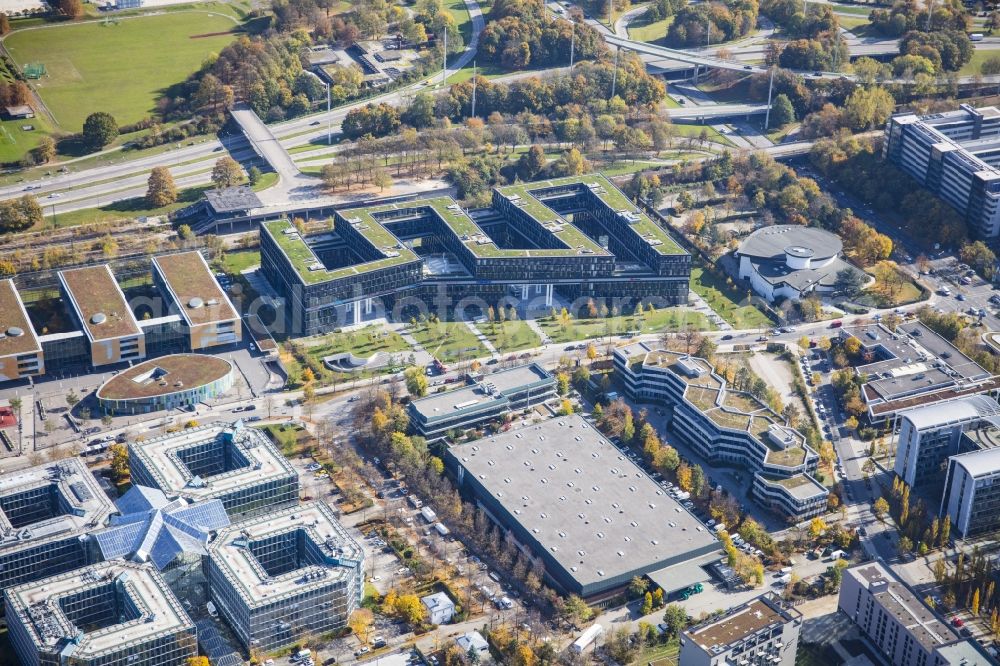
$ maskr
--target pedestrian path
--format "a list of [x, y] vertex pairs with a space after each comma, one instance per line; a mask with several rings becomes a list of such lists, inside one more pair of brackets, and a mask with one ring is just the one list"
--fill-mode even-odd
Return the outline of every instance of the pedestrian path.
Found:
[[498, 354], [498, 351], [492, 343], [475, 325], [471, 320], [464, 322], [467, 327], [477, 338], [491, 354]]
[[544, 330], [535, 319], [526, 319], [524, 320], [527, 324], [539, 337], [543, 345], [551, 344], [551, 340]]
[[726, 331], [734, 330], [732, 326], [727, 322], [716, 312], [712, 309], [708, 302], [693, 290], [689, 290], [689, 302], [693, 302], [695, 310], [707, 315], [710, 321], [717, 326], [719, 330]]

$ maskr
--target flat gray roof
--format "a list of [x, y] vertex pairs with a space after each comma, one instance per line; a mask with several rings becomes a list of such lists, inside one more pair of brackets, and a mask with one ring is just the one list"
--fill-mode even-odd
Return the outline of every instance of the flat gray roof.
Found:
[[594, 585], [646, 566], [651, 566], [717, 545], [716, 537], [578, 414], [553, 419], [486, 439], [450, 448], [448, 453], [472, 476], [581, 586]]
[[458, 410], [481, 405], [501, 398], [506, 394], [536, 383], [553, 381], [552, 375], [536, 364], [519, 366], [482, 376], [481, 381], [456, 390], [434, 393], [412, 402], [413, 408], [427, 419], [437, 418]]
[[825, 230], [814, 227], [809, 227], [797, 225], [776, 225], [764, 227], [753, 232], [743, 241], [738, 250], [738, 254], [763, 259], [770, 259], [780, 257], [783, 262], [786, 248], [803, 249], [811, 254], [814, 261], [820, 261], [839, 254], [843, 247], [842, 241], [837, 235]]

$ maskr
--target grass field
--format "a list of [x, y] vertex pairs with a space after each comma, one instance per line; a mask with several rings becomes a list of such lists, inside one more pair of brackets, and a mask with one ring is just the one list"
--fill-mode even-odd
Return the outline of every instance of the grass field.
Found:
[[477, 324], [477, 327], [502, 354], [540, 346], [541, 342], [540, 338], [528, 324], [523, 321], [511, 321]]
[[691, 289], [705, 299], [715, 312], [734, 328], [739, 329], [765, 328], [771, 326], [770, 320], [754, 306], [750, 305], [740, 306], [737, 301], [743, 296], [710, 273], [705, 272], [701, 266], [693, 266], [691, 273]]
[[660, 43], [664, 42], [667, 30], [675, 18], [671, 16], [662, 20], [650, 23], [644, 23], [642, 17], [628, 26], [628, 34], [630, 39], [650, 43]]
[[[65, 227], [104, 222], [110, 222], [147, 216], [163, 215], [184, 207], [201, 199], [203, 194], [210, 186], [206, 185], [187, 189], [181, 191], [177, 202], [161, 208], [153, 209], [149, 208], [142, 197], [115, 202], [99, 208], [84, 209], [57, 214], [55, 221], [57, 227]], [[51, 225], [52, 221], [50, 211], [44, 210], [48, 216], [44, 224]]]
[[630, 315], [604, 318], [582, 319], [572, 319], [565, 325], [558, 321], [546, 318], [537, 322], [554, 342], [568, 342], [619, 334], [639, 329], [642, 333], [659, 333], [677, 330], [687, 326], [700, 330], [712, 330], [713, 326], [702, 313], [680, 308], [666, 308], [645, 315], [641, 321]]
[[981, 68], [983, 63], [988, 59], [994, 57], [1000, 57], [1000, 50], [994, 50], [976, 49], [970, 61], [959, 70], [958, 74], [961, 76], [968, 75], [981, 74]]
[[411, 331], [413, 336], [427, 352], [443, 362], [487, 356], [487, 351], [484, 347], [463, 322], [442, 322], [435, 324], [418, 324], [416, 330]]
[[[472, 37], [472, 20], [464, 0], [445, 0], [445, 7], [453, 17], [466, 47]], [[451, 44], [448, 49], [451, 50]]]
[[[29, 151], [35, 148], [43, 136], [51, 133], [52, 129], [51, 124], [43, 114], [36, 114], [35, 118], [24, 120], [10, 120], [0, 122], [0, 163], [13, 162], [20, 160]], [[34, 128], [30, 130], [21, 129], [26, 126], [30, 126]]]
[[225, 252], [220, 268], [224, 272], [231, 275], [237, 275], [249, 268], [260, 265], [261, 261], [259, 250], [244, 250], [242, 251], [229, 251]]
[[45, 64], [49, 75], [37, 82], [37, 90], [63, 130], [74, 133], [80, 130], [87, 115], [98, 110], [110, 112], [120, 125], [138, 121], [154, 110], [156, 101], [167, 88], [182, 81], [199, 67], [208, 54], [221, 50], [234, 36], [226, 33], [238, 26], [233, 18], [216, 13], [191, 11], [122, 19], [117, 25], [104, 25], [101, 21], [61, 25], [14, 32], [5, 39], [6, 48], [17, 63], [40, 62]]

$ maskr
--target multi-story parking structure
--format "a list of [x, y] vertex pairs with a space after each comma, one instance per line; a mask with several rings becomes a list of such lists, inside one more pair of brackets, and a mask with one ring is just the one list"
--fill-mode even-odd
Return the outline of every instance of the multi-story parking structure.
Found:
[[0, 382], [44, 374], [44, 362], [41, 344], [36, 336], [27, 312], [12, 280], [0, 280]]
[[147, 440], [129, 444], [129, 464], [132, 483], [162, 490], [169, 497], [180, 496], [193, 501], [214, 498], [221, 499], [229, 516], [250, 515], [293, 504], [298, 500], [298, 476], [291, 464], [260, 430], [243, 426], [241, 421], [232, 425], [214, 424], [193, 428]]
[[531, 556], [544, 562], [546, 578], [558, 589], [592, 599], [605, 599], [617, 593], [634, 578], [719, 552], [720, 546], [714, 535], [581, 416], [571, 414], [446, 449], [446, 462], [455, 472], [460, 490], [472, 499]]
[[83, 566], [89, 561], [85, 535], [90, 531], [104, 526], [115, 507], [79, 458], [70, 458], [60, 461], [0, 475], [0, 590]]
[[920, 116], [910, 113], [893, 116], [887, 124], [883, 156], [895, 164], [926, 188], [946, 201], [965, 217], [973, 234], [981, 238], [991, 239], [1000, 235], [1000, 131], [1000, 111], [995, 107], [977, 108], [964, 104], [954, 111]]
[[154, 283], [171, 299], [171, 310], [180, 314], [184, 322], [188, 338], [187, 350], [196, 351], [218, 346], [237, 343], [241, 338], [241, 319], [224, 291], [216, 280], [200, 252], [193, 251], [152, 257], [152, 271]]
[[745, 666], [794, 666], [803, 615], [775, 595], [769, 593], [729, 610], [719, 618], [714, 618], [684, 630], [680, 638], [679, 663], [685, 666], [718, 666], [731, 664]]
[[984, 666], [995, 663], [972, 638], [962, 640], [944, 620], [924, 604], [914, 591], [902, 582], [890, 569], [879, 562], [868, 562], [844, 570], [837, 608], [854, 622], [891, 666]]
[[285, 302], [284, 321], [292, 335], [310, 335], [350, 323], [358, 323], [375, 312], [407, 319], [412, 312], [479, 313], [491, 306], [534, 299], [534, 308], [551, 308], [556, 291], [564, 298], [620, 298], [624, 304], [647, 301], [662, 305], [686, 304], [691, 257], [674, 242], [666, 231], [640, 211], [610, 181], [598, 174], [507, 187], [494, 190], [491, 208], [465, 211], [450, 198], [442, 197], [335, 211], [333, 228], [304, 236], [288, 221], [280, 220], [262, 223], [262, 271]]
[[477, 377], [464, 388], [433, 394], [411, 401], [408, 406], [411, 426], [416, 433], [431, 441], [444, 437], [449, 431], [477, 428], [491, 421], [500, 420], [516, 411], [527, 409], [556, 396], [556, 379], [540, 366], [533, 363]]
[[153, 567], [123, 562], [107, 562], [93, 565], [8, 589], [3, 593], [11, 643], [22, 666], [55, 666], [61, 664], [77, 666], [121, 666], [140, 664], [144, 666], [182, 666], [198, 653], [196, 627], [162, 577]]
[[705, 359], [651, 347], [643, 342], [614, 349], [614, 365], [629, 398], [636, 401], [662, 404], [672, 409], [669, 427], [671, 434], [714, 464], [727, 464], [747, 469], [754, 474], [752, 493], [757, 500], [789, 518], [797, 521], [824, 512], [827, 504], [828, 490], [812, 477], [818, 463], [818, 454], [806, 443], [803, 435], [787, 425], [783, 419], [750, 394], [732, 390]]
[[855, 368], [856, 374], [865, 378], [861, 391], [871, 423], [881, 423], [897, 420], [902, 411], [925, 405], [948, 401], [981, 394], [996, 395], [1000, 390], [1000, 380], [944, 338], [919, 321], [906, 321], [892, 330], [881, 324], [842, 327], [838, 332], [837, 341], [842, 342], [854, 337], [860, 344], [860, 355], [868, 362]]
[[361, 547], [338, 522], [331, 509], [324, 502], [312, 502], [259, 516], [223, 529], [209, 547], [208, 574], [211, 596], [244, 648], [269, 652], [290, 644], [303, 635], [317, 636], [345, 627], [352, 612], [360, 606], [364, 589], [364, 554]]

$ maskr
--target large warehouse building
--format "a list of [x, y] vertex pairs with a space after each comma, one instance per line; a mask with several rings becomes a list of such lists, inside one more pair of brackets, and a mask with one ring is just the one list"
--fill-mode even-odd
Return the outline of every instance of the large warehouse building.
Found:
[[170, 497], [179, 496], [192, 501], [214, 498], [221, 500], [230, 516], [251, 515], [293, 504], [298, 501], [298, 476], [291, 464], [260, 430], [243, 426], [241, 421], [232, 425], [214, 424], [193, 428], [147, 440], [134, 442], [129, 445], [129, 465], [133, 483], [157, 489]]
[[116, 508], [78, 457], [0, 475], [0, 590], [86, 565], [89, 559], [85, 535], [90, 531], [103, 526]]
[[260, 516], [222, 529], [209, 547], [208, 574], [211, 596], [244, 648], [270, 652], [293, 643], [303, 635], [318, 636], [345, 627], [350, 614], [361, 605], [364, 589], [364, 554], [361, 547], [338, 522], [331, 509], [323, 502], [313, 502]]
[[303, 237], [291, 222], [280, 220], [261, 224], [262, 271], [285, 302], [284, 320], [291, 335], [311, 335], [392, 311], [396, 320], [408, 319], [408, 313], [473, 308], [480, 312], [508, 297], [524, 302], [534, 298], [534, 308], [549, 309], [556, 294], [571, 300], [580, 297], [612, 297], [670, 305], [687, 303], [690, 256], [673, 241], [668, 233], [639, 210], [605, 176], [589, 175], [495, 189], [491, 208], [466, 212], [450, 198], [443, 197], [336, 211], [332, 229]]
[[544, 562], [546, 574], [558, 589], [590, 598], [609, 594], [622, 588], [635, 577], [721, 550], [713, 534], [578, 414], [554, 419], [447, 449], [448, 464], [455, 470], [461, 490], [472, 497], [506, 530], [510, 530], [518, 543]]
[[4, 596], [6, 615], [11, 643], [22, 666], [49, 666], [59, 664], [78, 666], [125, 666], [132, 664], [147, 666], [180, 666], [198, 654], [196, 627], [155, 567], [124, 562], [107, 562], [86, 567], [6, 590]]
[[891, 117], [887, 126], [883, 152], [885, 157], [911, 176], [920, 184], [946, 201], [964, 216], [973, 234], [984, 239], [996, 238], [1000, 233], [1000, 151], [1000, 111], [995, 107], [976, 108], [963, 103], [958, 110], [921, 116], [909, 112]]

